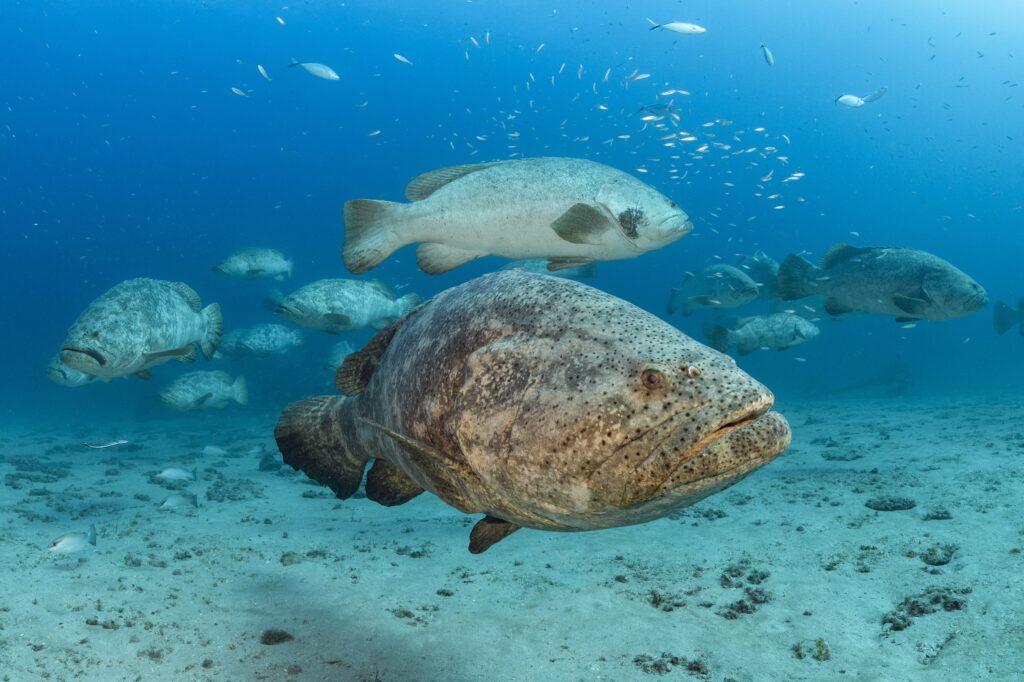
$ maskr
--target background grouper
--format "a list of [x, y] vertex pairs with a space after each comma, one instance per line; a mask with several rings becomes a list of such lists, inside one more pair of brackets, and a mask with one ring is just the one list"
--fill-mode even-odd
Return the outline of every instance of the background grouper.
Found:
[[339, 388], [350, 397], [315, 397], [288, 406], [274, 432], [285, 461], [345, 498], [357, 491], [366, 461], [375, 459], [366, 481], [366, 496], [386, 506], [402, 504], [427, 489], [463, 512], [487, 514], [471, 532], [470, 551], [478, 554], [520, 527], [560, 531], [601, 529], [651, 521], [720, 491], [781, 454], [789, 444], [790, 429], [783, 416], [771, 411], [773, 394], [739, 369], [729, 357], [702, 345], [642, 309], [578, 282], [513, 270], [489, 274], [441, 293], [374, 337], [365, 348], [348, 357], [336, 374]]

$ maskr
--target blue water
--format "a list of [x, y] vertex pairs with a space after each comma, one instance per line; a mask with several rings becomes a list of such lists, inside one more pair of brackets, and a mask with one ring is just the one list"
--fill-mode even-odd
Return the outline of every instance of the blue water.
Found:
[[[325, 276], [347, 276], [340, 257], [342, 202], [357, 197], [401, 200], [405, 182], [429, 168], [525, 155], [567, 155], [597, 160], [636, 174], [678, 202], [696, 222], [695, 234], [636, 260], [600, 264], [592, 284], [662, 315], [669, 290], [689, 270], [761, 248], [777, 259], [804, 249], [816, 257], [835, 242], [916, 247], [943, 256], [984, 284], [991, 298], [1014, 301], [1024, 292], [1019, 263], [1024, 255], [1021, 66], [1024, 55], [1024, 5], [990, 0], [935, 9], [929, 2], [646, 3], [454, 2], [158, 2], [84, 3], [12, 0], [4, 4], [0, 101], [0, 204], [4, 379], [0, 393], [5, 418], [161, 414], [158, 388], [177, 373], [200, 366], [160, 366], [152, 383], [129, 378], [72, 390], [48, 382], [42, 370], [77, 314], [96, 296], [120, 281], [137, 275], [183, 281], [223, 307], [227, 328], [273, 320], [262, 303], [270, 284], [224, 280], [209, 269], [228, 252], [243, 246], [273, 246], [295, 258], [296, 276], [284, 289]], [[822, 322], [818, 339], [785, 353], [759, 352], [741, 360], [742, 366], [784, 398], [873, 376], [897, 360], [915, 377], [911, 391], [946, 394], [1020, 386], [1024, 339], [992, 332], [990, 307], [965, 318], [902, 329], [890, 319], [862, 317]], [[686, 178], [671, 180], [672, 154], [634, 112], [669, 87], [692, 92], [674, 97], [685, 131], [713, 132], [734, 151], [775, 144], [790, 163], [751, 154], [714, 153], [675, 161]], [[311, 333], [306, 352], [249, 367], [254, 409], [269, 409], [327, 388], [321, 358], [335, 338]], [[409, 247], [368, 275], [426, 296], [500, 266], [498, 259], [483, 259], [436, 278], [418, 272]], [[692, 38], [648, 29], [646, 17], [702, 23], [709, 32]], [[329, 83], [287, 66], [293, 58], [330, 64], [342, 78]], [[832, 101], [841, 93], [867, 94], [884, 85], [888, 95], [860, 109], [845, 109]], [[703, 316], [671, 321], [702, 341]], [[775, 178], [757, 198], [759, 178], [774, 168]], [[779, 180], [798, 170], [807, 176], [784, 187]], [[761, 43], [774, 51], [775, 66], [763, 62]], [[652, 76], [624, 85], [635, 70]], [[717, 118], [733, 124], [700, 128]]]

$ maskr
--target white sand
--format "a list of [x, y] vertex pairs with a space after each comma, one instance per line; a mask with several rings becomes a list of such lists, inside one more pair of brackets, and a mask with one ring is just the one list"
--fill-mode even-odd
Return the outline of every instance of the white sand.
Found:
[[[273, 414], [255, 418], [242, 411], [97, 426], [5, 426], [1, 433], [0, 475], [17, 474], [16, 461], [71, 464], [70, 474], [49, 482], [7, 481], [0, 488], [0, 534], [4, 549], [0, 579], [0, 680], [114, 680], [640, 680], [660, 677], [633, 662], [637, 656], [668, 654], [666, 679], [757, 680], [916, 680], [1019, 679], [1024, 638], [1024, 555], [1011, 551], [1024, 545], [1024, 407], [1010, 398], [956, 397], [782, 404], [795, 429], [794, 445], [787, 455], [736, 486], [673, 518], [633, 528], [569, 535], [522, 530], [477, 557], [466, 551], [471, 518], [426, 495], [391, 510], [362, 499], [339, 501], [288, 468], [279, 473], [260, 471], [252, 446], [272, 447]], [[963, 609], [917, 616], [906, 630], [887, 633], [881, 619], [901, 601], [932, 587], [969, 588]], [[168, 492], [147, 477], [167, 466], [199, 467], [201, 480], [187, 487], [202, 497], [200, 509], [169, 511], [156, 508]], [[80, 557], [55, 561], [45, 550], [54, 536], [97, 525], [98, 546]], [[205, 498], [221, 479], [231, 485], [247, 479], [260, 496], [214, 502]], [[934, 576], [919, 556], [932, 544], [957, 545], [953, 559]], [[771, 594], [754, 612], [727, 619], [727, 605], [749, 598], [747, 587]], [[915, 499], [911, 510], [875, 512], [864, 501], [885, 494]], [[127, 438], [140, 450], [85, 450], [80, 443]], [[258, 641], [267, 628], [285, 629], [295, 639], [268, 647]], [[227, 457], [198, 454], [207, 443], [229, 449]], [[926, 512], [946, 508], [952, 519], [925, 521]], [[735, 587], [723, 587], [722, 573], [736, 565]], [[845, 462], [822, 458], [828, 451], [862, 457]], [[829, 660], [814, 660], [820, 637], [828, 646]], [[687, 670], [683, 658], [698, 662], [708, 673]], [[798, 660], [792, 647], [801, 641], [808, 656]]]

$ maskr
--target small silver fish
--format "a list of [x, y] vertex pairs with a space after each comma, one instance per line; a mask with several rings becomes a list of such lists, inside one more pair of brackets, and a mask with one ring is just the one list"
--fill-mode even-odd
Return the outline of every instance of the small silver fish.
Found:
[[340, 79], [339, 75], [330, 67], [320, 63], [308, 62], [294, 62], [287, 67], [301, 66], [307, 73], [322, 79], [332, 81], [336, 81]]
[[180, 468], [166, 468], [155, 477], [167, 481], [194, 481], [198, 480], [197, 468], [193, 468], [190, 472]]
[[96, 546], [96, 530], [94, 525], [91, 524], [87, 532], [73, 532], [64, 534], [58, 537], [51, 542], [47, 551], [55, 555], [70, 555], [84, 550], [89, 546]]
[[761, 47], [765, 61], [769, 66], [773, 66], [775, 62], [774, 56], [772, 52], [766, 45], [762, 44]]
[[191, 493], [172, 493], [165, 498], [159, 505], [159, 509], [172, 509], [190, 507], [199, 508], [198, 495]]
[[218, 446], [210, 445], [205, 445], [201, 451], [204, 456], [223, 456], [229, 454], [225, 449]]

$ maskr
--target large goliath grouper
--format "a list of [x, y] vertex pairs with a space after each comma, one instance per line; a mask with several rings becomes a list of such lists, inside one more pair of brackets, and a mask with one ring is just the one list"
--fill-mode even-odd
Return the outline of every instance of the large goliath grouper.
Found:
[[349, 356], [337, 372], [337, 385], [350, 398], [325, 396], [304, 400], [285, 408], [274, 434], [286, 462], [346, 498], [358, 489], [367, 460], [375, 460], [366, 479], [366, 497], [388, 506], [402, 504], [427, 489], [462, 512], [486, 514], [471, 532], [469, 551], [479, 553], [521, 527], [558, 531], [592, 530], [648, 522], [724, 489], [782, 453], [790, 442], [789, 425], [772, 407], [773, 393], [739, 369], [730, 358], [698, 343], [646, 311], [585, 285], [560, 278], [512, 270], [489, 274], [443, 292], [375, 336], [365, 348]]

